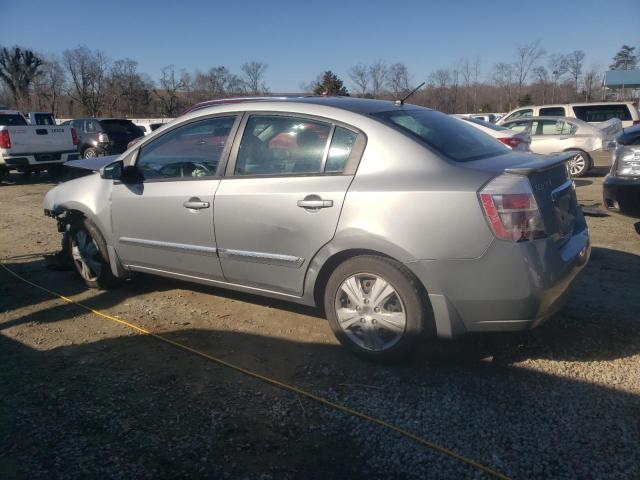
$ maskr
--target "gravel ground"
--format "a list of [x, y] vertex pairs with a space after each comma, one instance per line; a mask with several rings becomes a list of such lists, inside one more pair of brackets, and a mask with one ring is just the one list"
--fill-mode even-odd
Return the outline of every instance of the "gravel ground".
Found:
[[[41, 216], [41, 197], [52, 186], [43, 176], [0, 186], [0, 253], [19, 274], [75, 299], [223, 359], [304, 388], [407, 429], [514, 478], [640, 478], [640, 238], [634, 230], [634, 220], [615, 215], [588, 218], [594, 247], [592, 259], [577, 283], [566, 307], [542, 327], [526, 333], [468, 336], [456, 342], [438, 342], [405, 363], [395, 367], [369, 365], [354, 358], [337, 345], [325, 320], [314, 310], [265, 299], [141, 275], [115, 291], [87, 291], [71, 272], [47, 271], [41, 254], [58, 250], [59, 241], [54, 222]], [[485, 478], [484, 474], [389, 431], [270, 386], [136, 333], [36, 291], [0, 270], [0, 478], [235, 478], [258, 479], [303, 478]], [[601, 176], [576, 181], [581, 204], [597, 207], [601, 200]]]

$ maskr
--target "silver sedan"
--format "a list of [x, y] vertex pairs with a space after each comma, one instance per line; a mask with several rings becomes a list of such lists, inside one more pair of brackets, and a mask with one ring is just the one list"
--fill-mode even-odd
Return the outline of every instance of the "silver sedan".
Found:
[[79, 162], [75, 166], [96, 172], [64, 183], [49, 191], [44, 201], [45, 213], [57, 219], [69, 255], [87, 286], [105, 289], [138, 271], [316, 306], [324, 309], [335, 335], [345, 345], [366, 359], [385, 360], [403, 356], [431, 336], [450, 338], [472, 331], [520, 330], [537, 326], [560, 307], [571, 283], [587, 261], [590, 252], [588, 230], [564, 164], [568, 156], [550, 158], [514, 151], [464, 122], [426, 108], [382, 101], [344, 98], [301, 98], [226, 102], [198, 108], [149, 134], [121, 155]]

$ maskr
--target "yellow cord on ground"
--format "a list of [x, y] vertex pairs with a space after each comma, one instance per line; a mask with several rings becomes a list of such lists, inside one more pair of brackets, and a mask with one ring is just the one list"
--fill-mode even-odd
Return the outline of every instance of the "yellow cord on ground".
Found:
[[444, 447], [429, 441], [409, 431], [380, 419], [371, 416], [299, 388], [254, 372], [165, 337], [154, 333], [134, 324], [99, 311], [65, 296], [30, 281], [15, 272], [0, 261], [0, 266], [17, 279], [64, 301], [82, 308], [100, 317], [120, 324], [180, 349], [191, 353], [281, 389], [292, 392], [310, 399], [329, 407], [386, 428], [414, 441], [423, 446], [441, 453], [498, 479], [509, 480], [509, 477], [473, 460]]

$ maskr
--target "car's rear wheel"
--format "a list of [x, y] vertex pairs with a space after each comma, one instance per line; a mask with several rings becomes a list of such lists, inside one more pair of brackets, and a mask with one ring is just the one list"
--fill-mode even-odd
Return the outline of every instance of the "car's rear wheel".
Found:
[[339, 265], [330, 277], [325, 290], [324, 307], [331, 327], [338, 340], [345, 346], [360, 356], [370, 360], [386, 361], [401, 358], [410, 353], [418, 340], [424, 336], [427, 321], [425, 317], [425, 302], [416, 279], [404, 266], [388, 258], [368, 255], [352, 258]]
[[65, 242], [68, 254], [73, 262], [76, 271], [88, 287], [93, 288], [106, 289], [111, 288], [118, 284], [118, 280], [112, 273], [109, 262], [106, 244], [97, 227], [89, 219], [82, 219], [72, 223], [65, 235]]
[[574, 151], [575, 155], [567, 162], [569, 172], [572, 177], [584, 177], [591, 167], [591, 160], [589, 156], [586, 152], [580, 151]]
[[82, 157], [86, 159], [99, 157], [98, 152], [95, 148], [90, 147], [85, 149], [82, 155]]

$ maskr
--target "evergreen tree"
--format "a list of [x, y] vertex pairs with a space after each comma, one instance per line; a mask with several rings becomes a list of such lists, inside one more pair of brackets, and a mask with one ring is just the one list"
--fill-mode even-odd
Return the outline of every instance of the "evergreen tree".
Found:
[[627, 45], [623, 45], [613, 58], [613, 63], [608, 67], [612, 70], [632, 70], [636, 68], [638, 61], [637, 55], [634, 55], [635, 47], [631, 47]]
[[349, 95], [348, 91], [341, 80], [331, 71], [326, 71], [316, 83], [313, 91], [315, 95], [332, 96], [347, 96]]

